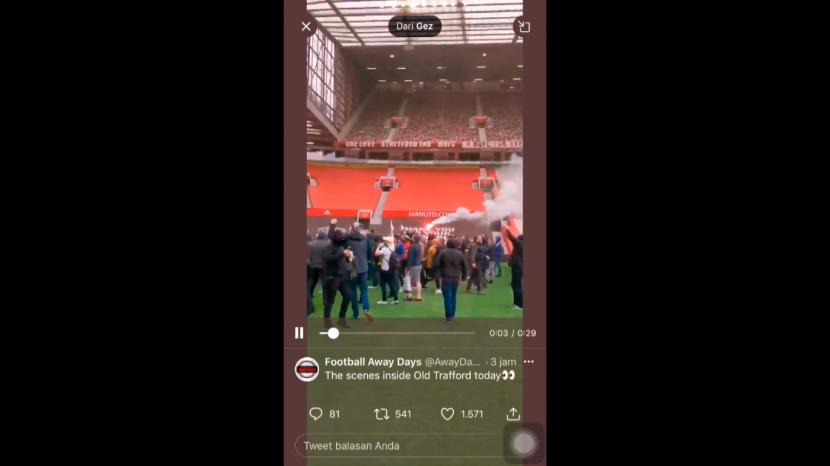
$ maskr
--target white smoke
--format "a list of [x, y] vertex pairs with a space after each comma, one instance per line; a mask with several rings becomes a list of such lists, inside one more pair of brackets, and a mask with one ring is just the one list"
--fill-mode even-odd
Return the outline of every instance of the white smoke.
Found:
[[521, 157], [513, 156], [510, 164], [496, 169], [496, 175], [499, 185], [499, 190], [494, 199], [485, 201], [485, 209], [491, 221], [509, 216], [513, 216], [517, 218], [523, 218], [523, 165]]
[[499, 186], [498, 192], [493, 199], [485, 200], [484, 205], [485, 211], [470, 212], [468, 208], [460, 207], [453, 213], [441, 217], [426, 225], [426, 229], [430, 230], [433, 226], [454, 222], [458, 220], [465, 220], [484, 223], [510, 216], [523, 219], [523, 165], [521, 157], [513, 155], [510, 164], [496, 169], [496, 176]]
[[426, 225], [426, 229], [429, 230], [434, 226], [454, 222], [458, 220], [481, 221], [486, 220], [486, 214], [483, 212], [471, 212], [467, 209], [463, 207], [459, 207], [456, 212], [443, 216]]

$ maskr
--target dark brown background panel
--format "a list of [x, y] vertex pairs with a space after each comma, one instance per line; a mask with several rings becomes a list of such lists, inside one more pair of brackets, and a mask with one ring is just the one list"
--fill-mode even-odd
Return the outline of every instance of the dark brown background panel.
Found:
[[[525, 84], [524, 121], [524, 211], [534, 213], [524, 217], [525, 250], [524, 275], [525, 327], [535, 329], [543, 335], [547, 347], [547, 313], [558, 311], [547, 308], [547, 297], [558, 290], [548, 289], [547, 274], [548, 265], [547, 260], [547, 158], [553, 156], [547, 152], [547, 127], [546, 104], [547, 91], [546, 50], [547, 31], [544, 24], [547, 6], [545, 1], [525, 1], [524, 6], [524, 16], [532, 19], [532, 32], [524, 41]], [[542, 346], [541, 342], [528, 339], [525, 343], [526, 356], [535, 360], [535, 370], [529, 369], [525, 371], [524, 406], [526, 422], [546, 424], [547, 401], [547, 381], [545, 371], [547, 360], [547, 351], [531, 350], [527, 348]]]
[[[283, 132], [284, 136], [283, 153], [272, 155], [283, 159], [284, 213], [285, 217], [283, 273], [285, 290], [300, 289], [306, 286], [306, 276], [302, 271], [307, 255], [306, 248], [297, 245], [305, 245], [305, 197], [301, 195], [305, 189], [305, 175], [306, 171], [305, 142], [306, 125], [305, 114], [306, 103], [305, 66], [306, 38], [301, 32], [300, 20], [305, 17], [305, 1], [284, 1], [283, 31], [284, 37], [284, 82]], [[306, 386], [293, 375], [294, 362], [305, 356], [305, 339], [299, 345], [293, 338], [293, 327], [306, 324], [303, 310], [307, 307], [303, 293], [285, 293], [283, 299], [284, 307], [273, 311], [283, 313], [284, 366], [273, 370], [282, 370], [285, 378], [283, 407], [284, 445], [293, 445], [295, 439], [305, 432], [306, 408]], [[305, 460], [297, 456], [292, 448], [283, 448], [283, 463], [287, 466], [305, 466]]]
[[[546, 129], [546, 33], [543, 22], [546, 15], [546, 1], [525, 2], [524, 17], [534, 18], [532, 35], [524, 41], [524, 62], [528, 72], [524, 73], [524, 137], [525, 185], [529, 189], [524, 197], [525, 207], [535, 214], [524, 219], [528, 253], [525, 262], [525, 328], [535, 328], [546, 339], [547, 295], [557, 290], [547, 290], [546, 179], [547, 152]], [[283, 245], [285, 289], [298, 289], [305, 286], [305, 274], [302, 266], [306, 259], [306, 248], [296, 246], [305, 244], [306, 226], [304, 189], [306, 168], [305, 151], [305, 93], [305, 36], [300, 33], [300, 19], [305, 17], [305, 1], [285, 1], [283, 21], [284, 47], [284, 138], [283, 153], [274, 155], [283, 159], [284, 169], [285, 236]], [[286, 378], [284, 406], [284, 445], [291, 445], [305, 430], [306, 387], [297, 381], [292, 372], [294, 362], [305, 354], [305, 344], [293, 341], [293, 328], [304, 323], [304, 313], [297, 311], [306, 307], [303, 295], [287, 293], [283, 298], [284, 308], [273, 311], [283, 313], [284, 363], [282, 370]], [[529, 349], [545, 343], [540, 338], [525, 341], [526, 356], [536, 360], [535, 370], [525, 370], [524, 399], [524, 421], [546, 424], [546, 352]], [[304, 461], [289, 448], [284, 451], [284, 465], [305, 465]]]

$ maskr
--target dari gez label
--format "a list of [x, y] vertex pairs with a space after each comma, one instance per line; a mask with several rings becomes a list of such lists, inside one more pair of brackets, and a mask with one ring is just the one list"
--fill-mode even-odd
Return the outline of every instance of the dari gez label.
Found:
[[441, 20], [437, 16], [429, 15], [398, 15], [391, 18], [388, 25], [389, 30], [391, 34], [397, 37], [435, 37], [441, 32], [442, 26]]

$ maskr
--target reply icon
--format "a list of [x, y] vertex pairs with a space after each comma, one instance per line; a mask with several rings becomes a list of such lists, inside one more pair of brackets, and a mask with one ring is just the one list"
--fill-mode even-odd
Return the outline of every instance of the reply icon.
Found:
[[309, 410], [309, 414], [311, 418], [315, 421], [319, 420], [322, 416], [323, 414], [323, 410], [319, 407], [313, 407]]

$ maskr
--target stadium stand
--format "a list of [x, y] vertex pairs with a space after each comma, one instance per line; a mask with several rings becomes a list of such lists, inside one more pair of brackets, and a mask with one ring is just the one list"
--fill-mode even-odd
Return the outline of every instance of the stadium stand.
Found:
[[521, 92], [491, 92], [482, 94], [482, 104], [486, 115], [491, 118], [492, 125], [486, 129], [487, 142], [491, 144], [510, 146], [520, 145], [523, 137], [523, 111], [522, 101], [523, 97]]
[[[367, 142], [384, 141], [390, 134], [390, 129], [384, 127], [386, 121], [397, 113], [404, 99], [408, 101], [404, 113], [406, 124], [395, 132], [391, 140], [395, 142], [427, 142], [435, 140], [439, 142], [460, 142], [465, 147], [482, 147], [477, 128], [470, 128], [470, 118], [477, 114], [474, 92], [423, 92], [406, 94], [393, 91], [386, 91], [373, 97], [351, 131], [343, 139], [348, 142]], [[522, 92], [485, 92], [480, 94], [484, 113], [490, 118], [486, 131], [487, 143], [492, 147], [522, 147], [523, 137]]]
[[381, 193], [374, 185], [378, 178], [385, 175], [388, 170], [384, 167], [366, 167], [352, 168], [344, 166], [312, 165], [308, 164], [308, 172], [316, 181], [316, 186], [309, 186], [308, 191], [312, 210], [309, 214], [317, 213], [322, 215], [324, 210], [342, 210], [341, 215], [354, 215], [358, 209], [367, 209], [374, 210]]
[[476, 113], [475, 98], [473, 94], [468, 93], [436, 92], [415, 93], [409, 97], [405, 113], [408, 119], [407, 126], [398, 130], [392, 140], [397, 141], [428, 141], [434, 139], [441, 141], [467, 141], [471, 143], [478, 139], [476, 130], [469, 127], [469, 119]]
[[478, 141], [478, 130], [475, 128], [470, 128], [470, 118], [476, 114], [476, 109], [475, 96], [462, 93], [450, 93], [448, 96], [448, 104], [445, 116], [447, 127], [456, 132], [453, 136], [456, 140], [467, 141]]
[[454, 212], [460, 207], [464, 207], [473, 212], [483, 210], [484, 197], [481, 191], [472, 188], [472, 181], [479, 176], [479, 168], [454, 168], [450, 169], [432, 168], [421, 169], [411, 168], [397, 168], [395, 174], [399, 182], [398, 189], [392, 190], [384, 210], [390, 217], [397, 211], [421, 210], [426, 211], [445, 211]]
[[354, 127], [345, 140], [358, 142], [371, 141], [384, 141], [387, 137], [390, 130], [384, 126], [387, 119], [397, 114], [404, 98], [401, 94], [393, 92], [383, 92], [375, 95], [364, 110]]

